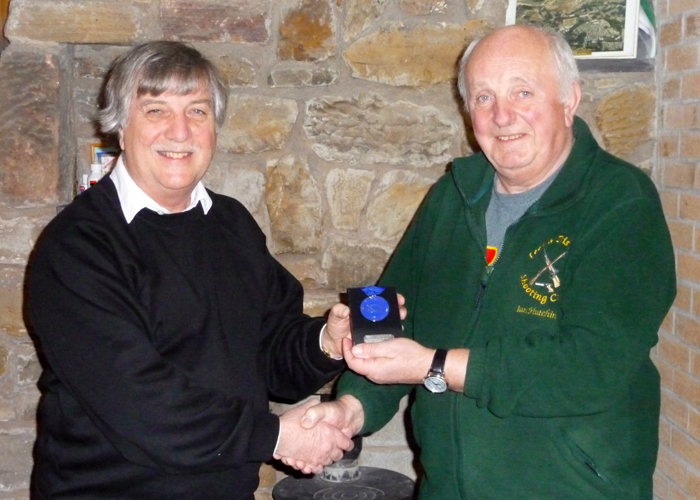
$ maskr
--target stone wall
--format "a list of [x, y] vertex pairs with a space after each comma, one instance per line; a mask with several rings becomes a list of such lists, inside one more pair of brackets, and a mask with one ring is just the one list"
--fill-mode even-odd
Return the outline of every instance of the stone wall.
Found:
[[[505, 2], [460, 0], [12, 0], [5, 33], [11, 44], [0, 54], [0, 451], [0, 499], [26, 499], [35, 425], [36, 383], [40, 368], [22, 317], [23, 276], [29, 253], [41, 229], [76, 192], [77, 179], [88, 170], [91, 144], [97, 141], [93, 118], [101, 79], [112, 59], [133, 44], [157, 38], [191, 42], [220, 66], [229, 84], [230, 102], [216, 157], [204, 182], [214, 190], [240, 199], [264, 229], [273, 252], [306, 286], [308, 312], [323, 313], [346, 287], [375, 282], [426, 191], [448, 166], [451, 158], [472, 152], [453, 82], [455, 63], [464, 44], [505, 20]], [[581, 114], [593, 128], [598, 139], [611, 151], [633, 162], [654, 176], [656, 90], [653, 72], [585, 72]], [[366, 441], [361, 457], [364, 464], [388, 467], [415, 477], [401, 413], [389, 427]], [[283, 475], [268, 466], [261, 471], [260, 500], [269, 498], [271, 486]]]

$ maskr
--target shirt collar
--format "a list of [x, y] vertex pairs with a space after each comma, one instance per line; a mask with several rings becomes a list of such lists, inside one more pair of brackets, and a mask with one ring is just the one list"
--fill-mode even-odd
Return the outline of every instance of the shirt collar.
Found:
[[[124, 163], [123, 155], [120, 155], [110, 175], [110, 177], [115, 186], [123, 213], [127, 223], [131, 223], [138, 212], [144, 208], [148, 208], [160, 214], [169, 214], [171, 212], [158, 204], [139, 187], [129, 174]], [[200, 180], [195, 187], [191, 195], [190, 205], [184, 210], [186, 211], [196, 207], [201, 202], [204, 213], [208, 213], [213, 203], [206, 189]]]

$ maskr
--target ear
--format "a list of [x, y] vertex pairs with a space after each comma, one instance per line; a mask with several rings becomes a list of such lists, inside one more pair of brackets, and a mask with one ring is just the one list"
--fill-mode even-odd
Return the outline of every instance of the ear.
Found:
[[119, 140], [119, 144], [122, 151], [124, 150], [124, 133], [123, 128], [120, 128], [118, 131]]
[[579, 82], [574, 82], [571, 87], [571, 90], [568, 98], [564, 102], [564, 111], [565, 125], [569, 128], [573, 126], [574, 117], [577, 109], [579, 105], [581, 98], [581, 88]]

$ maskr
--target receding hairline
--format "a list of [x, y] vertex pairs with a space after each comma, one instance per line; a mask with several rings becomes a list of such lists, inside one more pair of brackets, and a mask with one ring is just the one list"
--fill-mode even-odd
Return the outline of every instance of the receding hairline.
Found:
[[465, 69], [469, 67], [473, 58], [481, 51], [494, 48], [489, 46], [499, 41], [499, 38], [503, 38], [507, 37], [511, 38], [516, 36], [518, 32], [525, 32], [534, 35], [533, 40], [537, 39], [543, 47], [547, 49], [552, 64], [555, 64], [554, 57], [554, 50], [551, 42], [548, 36], [540, 30], [532, 26], [526, 25], [510, 25], [495, 30], [482, 37], [474, 47], [468, 59], [467, 64]]
[[523, 39], [533, 50], [528, 51], [536, 53], [540, 50], [549, 54], [550, 68], [557, 77], [561, 101], [569, 97], [571, 90], [568, 85], [580, 81], [580, 76], [573, 60], [569, 46], [561, 34], [541, 26], [523, 24], [500, 27], [474, 40], [469, 44], [460, 58], [458, 80], [458, 87], [467, 111], [469, 111], [468, 98], [469, 94], [468, 83], [469, 68], [473, 68], [474, 60], [482, 57], [481, 51], [491, 50], [486, 54], [503, 54], [503, 44], [521, 46]]

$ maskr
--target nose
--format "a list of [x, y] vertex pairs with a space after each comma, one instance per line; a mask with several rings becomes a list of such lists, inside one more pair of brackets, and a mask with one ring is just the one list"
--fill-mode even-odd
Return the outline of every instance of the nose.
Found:
[[494, 121], [498, 126], [503, 127], [512, 124], [514, 119], [515, 115], [510, 105], [506, 99], [496, 99], [493, 109], [493, 117]]
[[191, 136], [191, 130], [188, 118], [184, 112], [180, 113], [173, 113], [164, 134], [167, 139], [177, 142], [186, 142]]

